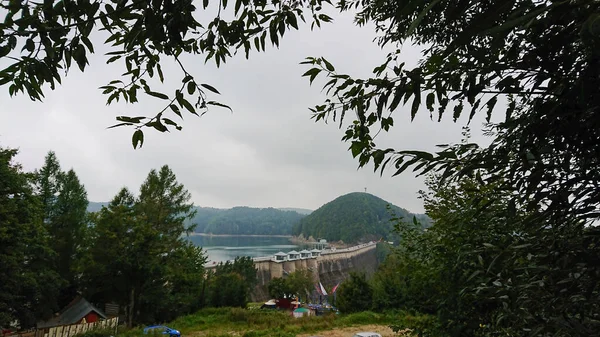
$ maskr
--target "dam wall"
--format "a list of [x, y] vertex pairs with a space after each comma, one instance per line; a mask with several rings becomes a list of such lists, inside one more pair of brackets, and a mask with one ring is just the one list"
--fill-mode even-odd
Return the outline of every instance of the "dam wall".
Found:
[[257, 270], [257, 276], [258, 282], [252, 294], [252, 301], [263, 301], [269, 299], [267, 285], [272, 279], [284, 277], [288, 274], [301, 269], [308, 270], [312, 273], [314, 282], [321, 282], [327, 289], [346, 279], [351, 271], [365, 273], [369, 276], [373, 274], [377, 268], [376, 247], [376, 243], [368, 243], [344, 249], [331, 249], [323, 250], [319, 256], [310, 258], [281, 261], [275, 261], [273, 257], [254, 258], [254, 263]]

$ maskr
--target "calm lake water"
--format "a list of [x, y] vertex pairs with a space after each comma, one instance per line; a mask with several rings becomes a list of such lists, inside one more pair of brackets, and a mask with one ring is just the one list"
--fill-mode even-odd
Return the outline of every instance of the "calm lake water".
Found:
[[287, 252], [293, 250], [298, 250], [305, 249], [301, 246], [292, 244], [287, 237], [257, 236], [205, 236], [195, 235], [187, 238], [196, 245], [204, 248], [208, 255], [208, 260], [218, 262], [232, 260], [239, 256], [261, 257], [273, 255], [280, 251]]

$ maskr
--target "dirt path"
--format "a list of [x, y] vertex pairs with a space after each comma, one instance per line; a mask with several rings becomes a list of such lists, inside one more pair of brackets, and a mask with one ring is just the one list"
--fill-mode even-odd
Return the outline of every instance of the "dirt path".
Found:
[[354, 333], [361, 332], [376, 332], [382, 335], [382, 337], [388, 337], [411, 336], [406, 333], [394, 333], [392, 329], [385, 325], [360, 325], [362, 326], [357, 326], [342, 328], [337, 328], [332, 330], [320, 331], [316, 333], [312, 334], [305, 334], [297, 335], [297, 337], [308, 337], [312, 336], [327, 337], [352, 337]]

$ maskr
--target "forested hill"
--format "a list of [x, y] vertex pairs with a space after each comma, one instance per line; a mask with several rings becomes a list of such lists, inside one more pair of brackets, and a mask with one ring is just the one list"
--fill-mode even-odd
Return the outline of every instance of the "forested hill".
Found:
[[[305, 237], [324, 238], [330, 241], [337, 241], [341, 240], [347, 243], [352, 243], [363, 240], [377, 240], [381, 238], [389, 239], [394, 225], [390, 222], [391, 214], [387, 208], [388, 204], [396, 216], [408, 220], [412, 220], [413, 214], [378, 197], [367, 193], [356, 192], [341, 196], [317, 209], [294, 226], [293, 235], [301, 235]], [[431, 223], [428, 217], [418, 213], [417, 218], [427, 226]]]
[[[194, 232], [201, 233], [223, 234], [238, 235], [292, 235], [292, 226], [300, 221], [304, 216], [312, 211], [307, 209], [289, 208], [275, 209], [277, 208], [264, 208], [236, 207], [229, 209], [223, 209], [204, 207], [195, 207], [197, 212], [194, 218], [186, 221], [186, 226], [193, 223], [198, 224]], [[89, 202], [88, 212], [96, 212], [101, 210], [102, 206], [109, 204], [105, 202]]]
[[249, 235], [291, 235], [293, 225], [301, 220], [305, 215], [299, 213], [295, 211], [286, 211], [273, 208], [262, 208], [236, 207], [229, 209], [221, 209], [198, 207], [196, 216], [189, 222], [197, 224], [195, 231], [199, 233], [226, 234]]

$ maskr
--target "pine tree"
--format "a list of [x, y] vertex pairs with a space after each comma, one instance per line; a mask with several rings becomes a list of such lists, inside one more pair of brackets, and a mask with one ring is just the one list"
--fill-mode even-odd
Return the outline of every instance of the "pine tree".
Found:
[[42, 205], [36, 197], [31, 187], [31, 176], [22, 172], [21, 166], [13, 162], [13, 157], [17, 154], [16, 150], [0, 148], [0, 264], [2, 268], [0, 275], [0, 326], [8, 326], [15, 321], [24, 329], [33, 326], [37, 320], [47, 318], [57, 309], [56, 299], [61, 282], [59, 275], [51, 268], [48, 258], [53, 256], [53, 252], [49, 246], [49, 239], [42, 222], [44, 212]]
[[66, 172], [62, 171], [56, 154], [50, 151], [45, 158], [44, 166], [35, 173], [38, 197], [42, 205], [44, 224], [49, 234], [51, 249], [57, 253], [52, 265], [66, 282], [61, 292], [59, 303], [62, 307], [71, 301], [76, 294], [77, 288], [77, 282], [75, 272], [78, 256], [82, 250], [82, 246], [87, 220], [87, 208], [88, 204], [87, 193], [73, 169]]

